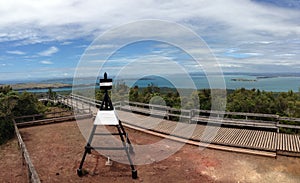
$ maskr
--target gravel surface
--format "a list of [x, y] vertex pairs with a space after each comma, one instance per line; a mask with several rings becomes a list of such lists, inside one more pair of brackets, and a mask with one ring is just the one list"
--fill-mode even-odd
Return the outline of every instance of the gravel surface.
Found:
[[[52, 124], [19, 129], [30, 154], [32, 160], [42, 182], [156, 182], [249, 182], [300, 182], [300, 158], [295, 158], [279, 156], [277, 159], [259, 156], [199, 148], [200, 147], [189, 145], [184, 145], [181, 149], [171, 156], [164, 160], [156, 162], [155, 157], [151, 157], [151, 150], [142, 157], [133, 157], [136, 158], [142, 158], [146, 161], [151, 164], [136, 166], [139, 178], [135, 180], [131, 180], [131, 173], [129, 165], [118, 163], [114, 161], [112, 166], [105, 166], [106, 158], [95, 152], [88, 154], [83, 168], [89, 173], [81, 178], [76, 175], [76, 170], [78, 167], [84, 151], [85, 140], [79, 130], [76, 122], [66, 122], [62, 123]], [[126, 129], [130, 137], [133, 144], [145, 145], [157, 142], [161, 140], [161, 138], [130, 129]], [[166, 141], [166, 151], [172, 149], [175, 142], [171, 141]], [[84, 123], [90, 123], [90, 120], [85, 120]]]
[[14, 183], [26, 183], [28, 182], [27, 177], [27, 171], [25, 166], [23, 166], [22, 156], [18, 146], [18, 142], [17, 137], [13, 139], [8, 141], [7, 143], [0, 146], [0, 182], [3, 183], [7, 182]]

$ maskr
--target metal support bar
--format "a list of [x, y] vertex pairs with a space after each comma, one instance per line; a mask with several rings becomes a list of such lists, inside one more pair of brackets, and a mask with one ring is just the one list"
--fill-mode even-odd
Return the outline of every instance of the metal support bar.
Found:
[[123, 133], [122, 134], [116, 133], [115, 133], [94, 133], [94, 135], [127, 135]]
[[125, 150], [126, 146], [125, 148], [123, 147], [93, 147], [93, 149], [102, 150]]
[[133, 147], [129, 138], [128, 139], [128, 134], [126, 133], [124, 128], [120, 120], [119, 121], [119, 125], [123, 134], [126, 134], [126, 141], [129, 145], [129, 151], [131, 154], [135, 154], [134, 153]]

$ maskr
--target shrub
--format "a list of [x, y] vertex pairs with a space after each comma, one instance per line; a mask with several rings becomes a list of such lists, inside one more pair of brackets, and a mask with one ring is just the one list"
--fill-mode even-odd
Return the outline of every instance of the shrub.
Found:
[[4, 143], [8, 140], [12, 138], [14, 135], [14, 127], [13, 123], [11, 119], [0, 118], [0, 145]]

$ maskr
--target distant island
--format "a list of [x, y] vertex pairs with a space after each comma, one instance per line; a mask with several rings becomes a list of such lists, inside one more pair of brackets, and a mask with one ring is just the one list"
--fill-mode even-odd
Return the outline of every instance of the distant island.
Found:
[[15, 90], [23, 90], [40, 89], [57, 88], [73, 87], [72, 86], [71, 84], [59, 83], [18, 83], [16, 84], [12, 84], [11, 87]]
[[280, 76], [257, 76], [257, 79], [263, 79], [274, 78], [278, 78]]
[[231, 81], [236, 81], [249, 82], [257, 82], [257, 79], [252, 79], [238, 78], [232, 78]]
[[[18, 84], [13, 84], [9, 85], [14, 89], [12, 90], [19, 90], [17, 91], [23, 90], [27, 90], [42, 89], [46, 89], [50, 88], [54, 89], [63, 88], [70, 88], [75, 87], [71, 84], [61, 83], [16, 83]], [[91, 86], [91, 84], [83, 84], [79, 85], [76, 85], [76, 87], [82, 87]], [[5, 86], [2, 84], [0, 84], [0, 86]]]

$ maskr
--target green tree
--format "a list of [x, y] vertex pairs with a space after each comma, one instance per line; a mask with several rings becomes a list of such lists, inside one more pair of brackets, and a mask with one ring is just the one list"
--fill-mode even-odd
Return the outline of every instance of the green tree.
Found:
[[11, 118], [5, 117], [1, 117], [0, 120], [0, 145], [4, 143], [9, 139], [13, 138], [14, 136], [14, 126], [11, 120]]
[[209, 89], [203, 89], [199, 91], [198, 94], [200, 102], [200, 109], [206, 110], [210, 110], [211, 108], [211, 93]]
[[57, 97], [57, 93], [52, 90], [52, 88], [48, 88], [47, 94], [49, 99], [55, 99]]
[[136, 87], [130, 89], [129, 96], [129, 101], [138, 102], [140, 101], [139, 91], [139, 87], [138, 86], [134, 86]]
[[0, 86], [0, 93], [5, 95], [12, 91], [12, 87], [9, 85], [3, 85], [5, 86]]
[[14, 116], [32, 115], [33, 114], [43, 113], [46, 111], [46, 107], [40, 102], [39, 102], [37, 98], [34, 94], [26, 92], [22, 92], [24, 93], [20, 94], [19, 98], [17, 102], [17, 103], [13, 109], [13, 112]]
[[129, 87], [124, 83], [126, 82], [118, 82], [115, 86], [114, 84], [112, 89], [111, 96], [111, 97], [113, 101], [121, 101], [128, 100], [128, 93], [130, 93]]
[[9, 93], [4, 92], [7, 94], [1, 93], [0, 94], [0, 117], [11, 117], [13, 116], [12, 112], [14, 108], [18, 102], [19, 98], [19, 96], [16, 92], [12, 91], [8, 92]]

